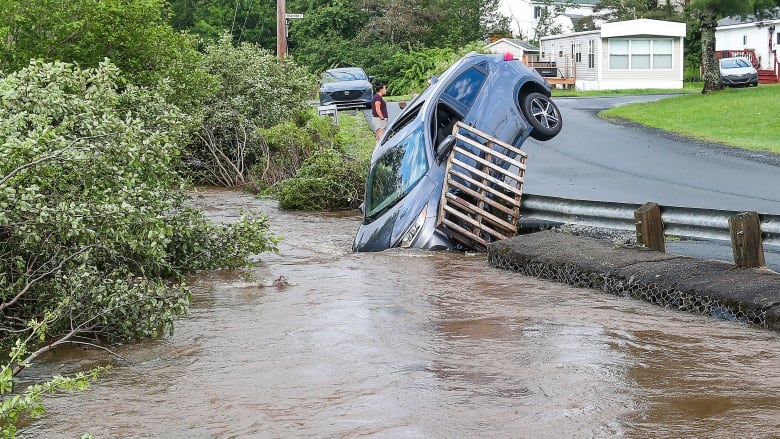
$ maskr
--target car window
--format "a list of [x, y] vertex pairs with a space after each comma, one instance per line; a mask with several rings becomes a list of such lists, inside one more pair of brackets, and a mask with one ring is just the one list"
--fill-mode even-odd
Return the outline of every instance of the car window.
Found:
[[352, 70], [348, 71], [326, 71], [323, 78], [325, 82], [352, 81], [353, 80], [367, 80], [367, 77], [365, 73], [359, 70]]
[[742, 68], [751, 66], [752, 65], [745, 60], [740, 58], [733, 59], [725, 59], [721, 60], [721, 67], [725, 69], [734, 68]]
[[422, 126], [414, 131], [397, 145], [389, 149], [377, 161], [369, 171], [366, 187], [365, 214], [367, 218], [375, 217], [390, 207], [394, 205], [410, 191], [426, 173], [429, 167], [426, 153]]
[[467, 70], [458, 77], [445, 89], [444, 93], [448, 95], [458, 102], [465, 106], [466, 108], [470, 108], [476, 98], [477, 94], [485, 80], [486, 74], [483, 69], [478, 68], [475, 66]]
[[408, 107], [403, 111], [386, 131], [387, 133], [383, 136], [382, 143], [383, 144], [387, 142], [400, 132], [408, 125], [416, 119], [421, 108], [423, 102], [414, 102], [414, 107]]

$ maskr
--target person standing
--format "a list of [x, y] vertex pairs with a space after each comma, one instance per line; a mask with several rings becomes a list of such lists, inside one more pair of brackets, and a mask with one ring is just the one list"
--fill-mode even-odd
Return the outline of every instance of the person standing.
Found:
[[372, 104], [372, 121], [376, 131], [376, 137], [377, 141], [380, 139], [387, 125], [388, 119], [387, 105], [383, 97], [388, 92], [385, 84], [381, 82], [376, 84], [376, 92], [373, 97]]

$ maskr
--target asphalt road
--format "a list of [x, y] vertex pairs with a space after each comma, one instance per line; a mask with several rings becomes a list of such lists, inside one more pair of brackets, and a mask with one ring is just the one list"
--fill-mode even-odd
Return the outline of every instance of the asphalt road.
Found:
[[[561, 111], [564, 123], [561, 133], [547, 143], [529, 139], [522, 147], [529, 155], [524, 192], [575, 199], [631, 203], [655, 202], [661, 205], [729, 210], [753, 210], [761, 213], [780, 214], [780, 155], [746, 151], [721, 145], [695, 141], [645, 127], [612, 123], [596, 116], [600, 110], [627, 103], [662, 99], [671, 95], [634, 96], [554, 99]], [[391, 123], [400, 111], [396, 102], [388, 102]], [[362, 110], [371, 124], [370, 110]]]
[[564, 123], [562, 132], [549, 142], [526, 141], [523, 148], [529, 155], [524, 191], [531, 193], [568, 198], [641, 204], [654, 201], [660, 205], [731, 210], [753, 210], [763, 213], [780, 214], [780, 174], [780, 156], [749, 152], [735, 148], [684, 139], [671, 134], [638, 126], [622, 125], [609, 122], [598, 117], [598, 111], [624, 103], [657, 99], [665, 96], [639, 96], [633, 97], [589, 98], [560, 98], [555, 100], [561, 111]]
[[[549, 142], [527, 141], [522, 148], [529, 154], [524, 192], [555, 196], [566, 198], [641, 204], [654, 201], [660, 205], [745, 211], [780, 215], [780, 155], [747, 151], [731, 147], [686, 139], [676, 135], [635, 125], [616, 124], [600, 118], [596, 114], [601, 110], [626, 103], [659, 99], [667, 96], [645, 96], [597, 98], [561, 98], [555, 100], [561, 111], [564, 122], [563, 131]], [[667, 253], [733, 262], [733, 251], [729, 242], [713, 241], [681, 241], [666, 243]], [[764, 245], [766, 266], [780, 273], [780, 248]]]
[[[524, 192], [574, 199], [632, 203], [656, 202], [660, 205], [728, 210], [752, 211], [780, 215], [780, 155], [746, 151], [731, 147], [686, 139], [676, 135], [635, 125], [612, 123], [596, 116], [600, 110], [628, 103], [662, 99], [672, 95], [645, 95], [641, 96], [570, 98], [554, 99], [561, 111], [564, 123], [561, 133], [546, 143], [530, 139], [522, 147], [529, 155]], [[668, 242], [667, 252], [697, 257], [734, 261], [729, 242]], [[768, 267], [780, 272], [780, 249], [765, 247], [765, 255]], [[387, 102], [391, 120], [400, 112], [397, 103]], [[370, 110], [364, 110], [368, 120], [370, 125]]]

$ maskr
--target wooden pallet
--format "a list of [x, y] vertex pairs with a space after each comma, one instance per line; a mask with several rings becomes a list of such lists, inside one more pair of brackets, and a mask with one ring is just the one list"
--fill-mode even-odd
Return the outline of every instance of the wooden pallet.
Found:
[[519, 220], [523, 185], [526, 167], [527, 153], [511, 145], [494, 138], [488, 134], [458, 122], [452, 130], [457, 141], [447, 160], [444, 187], [440, 201], [437, 226], [455, 240], [472, 249], [485, 251], [488, 243], [514, 236], [517, 232], [517, 224]]

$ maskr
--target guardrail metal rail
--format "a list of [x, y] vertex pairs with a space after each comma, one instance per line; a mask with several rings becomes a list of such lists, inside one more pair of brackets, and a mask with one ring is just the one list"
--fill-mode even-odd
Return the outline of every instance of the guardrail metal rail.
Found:
[[[660, 229], [664, 235], [684, 238], [732, 241], [732, 247], [743, 246], [742, 242], [745, 238], [746, 230], [735, 230], [738, 219], [751, 212], [758, 222], [757, 240], [747, 252], [762, 252], [761, 244], [780, 246], [780, 215], [752, 212], [670, 206], [659, 206], [660, 216]], [[645, 205], [613, 202], [569, 199], [528, 193], [522, 195], [521, 213], [523, 217], [559, 223], [565, 223], [630, 231], [638, 231], [637, 212]], [[735, 253], [735, 263], [740, 267], [739, 255]], [[763, 252], [759, 258], [763, 260]]]

